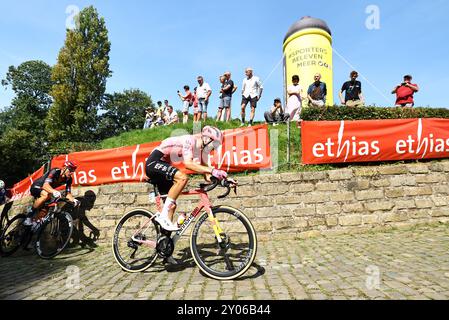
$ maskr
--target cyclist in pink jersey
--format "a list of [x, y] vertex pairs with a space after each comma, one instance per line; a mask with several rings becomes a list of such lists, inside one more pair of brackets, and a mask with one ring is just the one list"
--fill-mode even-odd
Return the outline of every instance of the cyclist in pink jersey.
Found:
[[146, 163], [146, 173], [152, 184], [156, 185], [161, 195], [167, 195], [162, 212], [157, 214], [155, 219], [166, 231], [175, 231], [179, 230], [178, 226], [172, 222], [176, 207], [176, 201], [188, 182], [188, 176], [171, 164], [182, 162], [187, 169], [199, 174], [204, 174], [206, 179], [211, 175], [220, 180], [227, 178], [227, 172], [211, 167], [205, 166], [201, 164], [202, 152], [213, 144], [215, 148], [219, 145], [223, 143], [223, 134], [218, 128], [207, 126], [202, 129], [201, 135], [191, 136], [191, 135], [169, 138], [163, 141], [150, 155]]

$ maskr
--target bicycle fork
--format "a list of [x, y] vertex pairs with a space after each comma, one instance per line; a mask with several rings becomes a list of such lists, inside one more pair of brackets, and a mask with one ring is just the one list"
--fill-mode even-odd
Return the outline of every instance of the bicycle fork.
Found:
[[214, 233], [219, 244], [220, 242], [220, 245], [223, 241], [222, 236], [224, 232], [221, 228], [220, 224], [218, 220], [213, 214], [211, 209], [209, 207], [208, 213], [209, 221], [212, 226]]

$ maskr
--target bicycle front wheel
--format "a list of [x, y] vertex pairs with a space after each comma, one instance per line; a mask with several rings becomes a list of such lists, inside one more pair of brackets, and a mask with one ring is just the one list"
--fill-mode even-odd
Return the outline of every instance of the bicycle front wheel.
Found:
[[45, 259], [49, 259], [53, 258], [63, 251], [67, 245], [71, 237], [73, 229], [73, 219], [69, 212], [61, 212], [54, 217], [54, 218], [47, 221], [39, 228], [36, 244], [36, 251], [41, 258]]
[[158, 256], [156, 248], [158, 237], [158, 228], [153, 219], [153, 214], [143, 209], [141, 210], [135, 210], [128, 213], [120, 220], [115, 230], [112, 243], [113, 254], [117, 262], [123, 270], [133, 273], [144, 271], [153, 265]]
[[241, 211], [230, 207], [220, 206], [212, 209], [212, 213], [218, 221], [219, 225], [223, 232], [221, 234], [222, 242], [219, 243], [213, 229], [213, 225], [209, 219], [206, 212], [203, 213], [195, 225], [191, 235], [190, 244], [193, 258], [200, 269], [207, 275], [212, 278], [219, 280], [231, 280], [239, 277], [245, 273], [251, 266], [255, 258], [257, 250], [257, 239], [255, 230], [250, 221]]
[[31, 230], [22, 224], [26, 218], [26, 216], [22, 214], [19, 214], [9, 221], [5, 226], [3, 230], [0, 235], [0, 256], [6, 257], [11, 255], [17, 251], [22, 244], [25, 237]]

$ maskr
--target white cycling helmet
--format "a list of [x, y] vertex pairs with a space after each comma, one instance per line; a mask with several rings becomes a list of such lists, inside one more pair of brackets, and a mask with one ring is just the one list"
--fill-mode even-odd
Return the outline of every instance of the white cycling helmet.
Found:
[[5, 184], [3, 180], [0, 180], [0, 189], [3, 189], [5, 186]]

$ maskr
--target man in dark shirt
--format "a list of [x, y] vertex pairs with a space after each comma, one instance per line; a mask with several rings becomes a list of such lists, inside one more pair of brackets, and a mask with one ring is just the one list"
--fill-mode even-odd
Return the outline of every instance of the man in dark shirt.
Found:
[[225, 81], [224, 85], [221, 91], [222, 95], [223, 103], [223, 107], [226, 111], [226, 122], [229, 122], [231, 117], [231, 106], [232, 96], [237, 89], [237, 87], [231, 79], [231, 72], [228, 71], [224, 73]]
[[30, 189], [30, 193], [35, 199], [31, 209], [28, 214], [24, 224], [27, 225], [32, 225], [32, 219], [44, 204], [44, 203], [52, 198], [59, 198], [63, 195], [56, 189], [65, 184], [66, 197], [69, 201], [73, 202], [76, 207], [81, 203], [76, 199], [75, 199], [71, 193], [72, 177], [78, 166], [76, 162], [72, 160], [66, 160], [62, 169], [54, 168], [33, 183]]
[[[340, 100], [343, 105], [350, 107], [364, 107], [364, 99], [362, 93], [362, 89], [361, 82], [357, 80], [358, 74], [355, 70], [350, 73], [350, 78], [351, 80], [344, 83], [340, 92], [339, 93]], [[345, 98], [343, 99], [342, 92], [345, 92]]]

